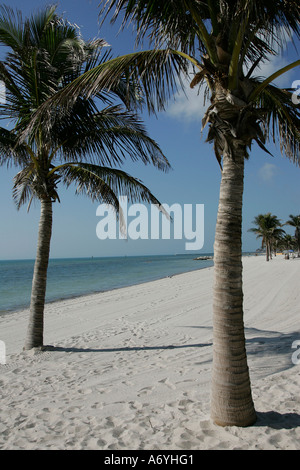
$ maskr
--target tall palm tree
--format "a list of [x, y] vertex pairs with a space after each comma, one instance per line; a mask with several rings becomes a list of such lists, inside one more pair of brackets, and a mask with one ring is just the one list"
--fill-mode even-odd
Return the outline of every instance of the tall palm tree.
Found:
[[0, 107], [0, 117], [12, 120], [11, 129], [0, 127], [0, 164], [15, 165], [20, 169], [14, 180], [13, 195], [18, 208], [34, 199], [40, 200], [41, 209], [37, 249], [32, 286], [29, 323], [25, 349], [43, 346], [44, 309], [52, 224], [53, 204], [59, 202], [59, 187], [62, 183], [68, 187], [75, 184], [77, 193], [85, 193], [94, 201], [111, 204], [119, 214], [118, 194], [127, 195], [130, 201], [139, 200], [160, 204], [144, 184], [118, 168], [129, 154], [132, 160], [140, 160], [146, 164], [150, 163], [162, 170], [168, 170], [169, 164], [159, 147], [147, 134], [142, 123], [135, 114], [127, 111], [121, 102], [138, 99], [137, 88], [129, 78], [126, 83], [123, 76], [114, 87], [98, 89], [97, 94], [89, 98], [80, 96], [70, 97], [68, 109], [53, 105], [48, 111], [46, 119], [33, 128], [24, 139], [23, 129], [31, 123], [32, 117], [42, 104], [83, 73], [111, 58], [105, 48], [106, 44], [103, 40], [83, 41], [78, 29], [57, 15], [54, 7], [47, 8], [29, 18], [23, 20], [21, 12], [14, 12], [10, 7], [0, 7], [0, 44], [7, 47], [5, 59], [0, 62], [0, 78], [6, 85], [6, 101]]
[[272, 257], [272, 251], [275, 240], [280, 240], [285, 234], [284, 230], [280, 228], [282, 226], [277, 216], [268, 213], [266, 214], [260, 214], [254, 218], [253, 224], [257, 226], [248, 230], [254, 233], [257, 235], [257, 238], [262, 238], [262, 248], [266, 246], [266, 261], [269, 261]]
[[[285, 37], [294, 33], [300, 38], [300, 7], [298, 1], [283, 2], [279, 0], [236, 0], [202, 0], [103, 0], [103, 11], [110, 12], [114, 10], [112, 21], [124, 13], [124, 25], [129, 21], [136, 25], [137, 39], [141, 43], [146, 36], [154, 43], [154, 49], [131, 54], [122, 58], [122, 66], [127, 68], [129, 77], [139, 77], [141, 90], [146, 98], [145, 102], [149, 110], [162, 109], [175, 87], [176, 78], [187, 72], [191, 63], [194, 72], [190, 83], [191, 87], [205, 86], [211, 102], [203, 119], [203, 126], [209, 125], [207, 141], [212, 142], [222, 173], [214, 249], [214, 339], [211, 396], [211, 415], [214, 422], [220, 425], [248, 426], [256, 420], [248, 369], [244, 334], [241, 242], [244, 165], [253, 141], [268, 152], [265, 145], [269, 136], [279, 137], [282, 152], [296, 164], [299, 158], [300, 117], [299, 107], [293, 103], [291, 90], [279, 89], [272, 83], [280, 75], [300, 64], [300, 59], [264, 79], [256, 75], [257, 68], [268, 61], [284, 45]], [[72, 93], [94, 94], [106, 81], [107, 73], [114, 67], [116, 80], [119, 73], [113, 61], [105, 67], [97, 67], [69, 86], [58, 99], [61, 105]], [[47, 115], [47, 110], [51, 104], [50, 100], [36, 115], [37, 124]]]
[[300, 257], [300, 215], [298, 215], [296, 216], [291, 214], [290, 216], [289, 214], [289, 219], [286, 223], [286, 224], [295, 228], [295, 232], [294, 236], [296, 243], [298, 251], [298, 257]]

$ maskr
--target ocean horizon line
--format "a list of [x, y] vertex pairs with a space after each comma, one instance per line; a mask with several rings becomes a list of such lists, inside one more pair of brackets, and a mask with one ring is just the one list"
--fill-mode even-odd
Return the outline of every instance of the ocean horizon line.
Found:
[[[83, 256], [79, 256], [57, 257], [50, 257], [48, 261], [55, 260], [63, 260], [80, 259], [84, 259], [88, 260], [93, 259], [97, 259], [120, 258], [131, 258], [144, 257], [167, 256], [213, 256], [215, 252], [197, 252], [193, 253], [189, 252], [184, 252], [180, 253], [170, 253], [140, 254], [136, 255], [132, 254], [120, 255], [105, 255], [97, 256], [99, 255]], [[19, 261], [35, 261], [35, 258], [1, 258], [0, 262]], [[242, 255], [249, 254], [256, 254], [256, 251], [246, 250], [242, 252]]]
[[[172, 254], [172, 253], [140, 254], [136, 255], [132, 254], [120, 255], [105, 255], [97, 256], [99, 255], [83, 256], [79, 256], [57, 257], [50, 257], [48, 261], [55, 260], [63, 260], [80, 259], [84, 259], [88, 260], [93, 259], [121, 258], [149, 257], [162, 256], [182, 256], [186, 255], [199, 256], [212, 256], [214, 252], [200, 253], [198, 252], [193, 254], [190, 252], [184, 252], [180, 253], [176, 253]], [[3, 262], [16, 261], [35, 261], [35, 258], [9, 258], [5, 259], [0, 259], [0, 262], [5, 261]]]

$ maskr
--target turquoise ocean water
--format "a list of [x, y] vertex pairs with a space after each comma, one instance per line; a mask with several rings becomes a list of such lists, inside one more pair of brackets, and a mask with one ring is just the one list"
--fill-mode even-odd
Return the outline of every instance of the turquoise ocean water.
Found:
[[[196, 255], [188, 254], [168, 255], [125, 257], [88, 258], [68, 259], [51, 259], [49, 263], [46, 301], [48, 302], [128, 286], [162, 278], [173, 275], [212, 266], [213, 260], [195, 260]], [[30, 302], [31, 286], [34, 264], [34, 260], [12, 260], [10, 261], [0, 261], [0, 314], [6, 313], [28, 307]]]

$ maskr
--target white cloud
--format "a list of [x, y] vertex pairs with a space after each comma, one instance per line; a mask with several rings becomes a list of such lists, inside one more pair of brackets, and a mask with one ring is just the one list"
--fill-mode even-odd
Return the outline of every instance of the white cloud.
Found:
[[185, 93], [181, 90], [176, 96], [174, 102], [171, 102], [167, 110], [167, 114], [171, 117], [189, 122], [194, 120], [201, 122], [202, 119], [209, 103], [207, 101], [205, 106], [204, 103], [204, 95], [205, 85], [200, 88], [197, 86], [191, 90], [188, 80], [184, 81], [185, 89]]
[[[288, 46], [293, 40], [293, 31], [289, 34], [282, 27], [282, 35], [281, 33], [283, 43], [282, 45], [283, 49], [281, 49], [279, 45], [273, 44], [273, 47], [277, 54], [274, 56], [269, 54], [269, 61], [264, 63], [259, 67], [255, 71], [253, 75], [260, 76], [266, 78], [270, 76], [277, 71], [286, 66], [291, 62], [291, 60], [283, 56]], [[292, 70], [278, 77], [273, 83], [279, 87], [285, 87], [287, 88], [291, 86], [291, 75], [293, 72]]]
[[259, 176], [260, 179], [265, 182], [269, 182], [272, 181], [277, 172], [277, 166], [273, 164], [269, 163], [265, 163], [260, 169], [258, 172]]
[[[253, 75], [265, 78], [267, 78], [277, 71], [286, 66], [290, 63], [290, 61], [280, 56], [276, 56], [271, 58], [269, 62], [265, 63], [259, 68], [257, 68]], [[290, 71], [280, 76], [272, 83], [279, 87], [286, 88], [291, 87], [292, 80], [291, 75], [292, 77], [293, 70]]]

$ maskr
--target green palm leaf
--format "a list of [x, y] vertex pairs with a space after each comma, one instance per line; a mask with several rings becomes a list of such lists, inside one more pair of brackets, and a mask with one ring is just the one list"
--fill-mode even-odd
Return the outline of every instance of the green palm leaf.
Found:
[[88, 160], [103, 165], [114, 164], [119, 165], [124, 163], [125, 159], [129, 156], [132, 161], [140, 161], [146, 164], [152, 164], [160, 170], [168, 171], [170, 165], [157, 143], [149, 137], [143, 124], [135, 114], [127, 112], [119, 105], [109, 106], [99, 111], [93, 107], [89, 108], [86, 102], [79, 99], [73, 107], [63, 114], [63, 118], [54, 119], [54, 124], [49, 127], [52, 143], [58, 149], [53, 153], [53, 157], [63, 160]]
[[263, 123], [266, 136], [272, 136], [273, 142], [275, 143], [279, 140], [281, 152], [285, 154], [292, 162], [298, 165], [299, 163], [300, 139], [300, 110], [299, 106], [295, 105], [292, 100], [292, 92], [288, 90], [278, 88], [272, 85], [268, 85], [259, 96], [257, 103], [262, 110], [264, 116]]
[[163, 214], [169, 218], [169, 216], [159, 201], [142, 182], [123, 171], [117, 169], [79, 162], [75, 163], [65, 164], [52, 170], [60, 175], [60, 180], [68, 187], [72, 184], [76, 184], [76, 194], [84, 194], [94, 201], [111, 205], [120, 217], [121, 226], [123, 226], [123, 215], [118, 196], [126, 196], [129, 202], [141, 201], [148, 203], [155, 204]]
[[24, 204], [29, 201], [28, 209], [29, 211], [32, 199], [36, 197], [34, 190], [35, 176], [35, 172], [34, 163], [32, 162], [23, 169], [16, 175], [14, 179], [13, 194], [13, 198], [15, 202], [18, 209]]
[[17, 136], [14, 132], [0, 126], [0, 166], [7, 164], [7, 166], [13, 165], [17, 166], [25, 163], [23, 162], [30, 163], [30, 158], [29, 151], [28, 147], [26, 143], [20, 144]]
[[[55, 106], [57, 110], [60, 106], [63, 111], [73, 106], [80, 96], [86, 101], [91, 97], [99, 97], [99, 94], [111, 93], [121, 97], [128, 107], [139, 109], [145, 103], [151, 112], [164, 109], [165, 104], [178, 89], [178, 83], [177, 76], [187, 72], [187, 62], [185, 58], [168, 50], [154, 50], [134, 53], [108, 60], [83, 73], [41, 105], [32, 116], [30, 122], [26, 127], [23, 134], [24, 138], [42, 124], [47, 125], [51, 117], [51, 111]], [[181, 87], [184, 83], [179, 79]], [[126, 78], [126, 86], [124, 81]]]

